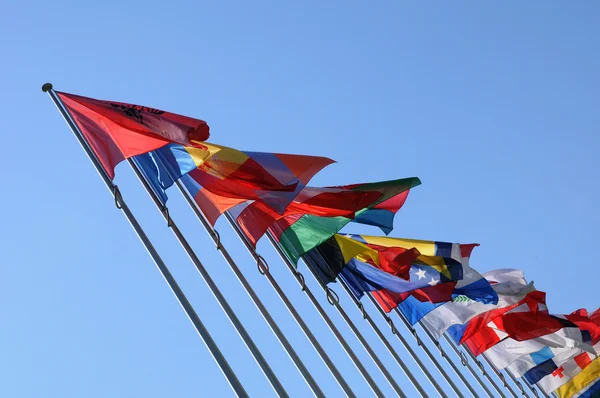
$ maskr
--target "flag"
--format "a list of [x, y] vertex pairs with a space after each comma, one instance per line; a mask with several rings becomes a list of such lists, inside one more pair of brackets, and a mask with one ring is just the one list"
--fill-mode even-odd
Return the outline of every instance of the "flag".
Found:
[[[324, 284], [334, 282], [337, 277], [345, 281], [357, 298], [361, 298], [365, 292], [384, 289], [394, 293], [405, 293], [420, 289], [448, 283], [455, 285], [440, 269], [435, 259], [445, 260], [434, 256], [421, 256], [416, 248], [384, 247], [367, 245], [349, 237], [337, 234], [331, 238], [302, 256], [303, 260], [315, 273], [318, 279]], [[451, 268], [461, 267], [460, 263], [456, 262], [449, 269], [445, 264], [443, 269], [451, 275], [461, 275]], [[407, 278], [397, 276], [406, 274]]]
[[205, 141], [209, 136], [209, 127], [205, 121], [171, 113], [148, 107], [116, 102], [98, 100], [58, 91], [57, 94], [84, 136], [110, 178], [114, 179], [114, 167], [123, 160], [134, 156], [152, 151], [173, 142], [190, 146], [193, 142]]
[[515, 360], [506, 368], [517, 377], [523, 377], [527, 371], [553, 358], [558, 357], [565, 359], [572, 357], [578, 353], [584, 352], [578, 348], [550, 347], [546, 346], [541, 349], [530, 354], [523, 355]]
[[[268, 228], [293, 263], [297, 264], [298, 259], [305, 253], [322, 243], [333, 236], [353, 219], [342, 217], [319, 217], [306, 214], [294, 214], [278, 220]], [[420, 184], [419, 178], [408, 178], [387, 182], [394, 187], [397, 195], [404, 196], [409, 189]], [[356, 213], [357, 215], [366, 213], [371, 209], [365, 208]]]
[[385, 289], [374, 291], [372, 293], [380, 307], [387, 313], [398, 307], [399, 304], [410, 297], [413, 300], [421, 302], [441, 303], [444, 302], [452, 301], [457, 282], [445, 282], [421, 288], [404, 293], [395, 293]]
[[[488, 311], [478, 315], [466, 324], [459, 343], [465, 344], [474, 355], [479, 355], [506, 337], [513, 337], [502, 328], [502, 317], [506, 317], [517, 322], [521, 321], [520, 318], [533, 316], [539, 311], [548, 311], [545, 303], [546, 297], [546, 293], [535, 290], [530, 292], [521, 300], [513, 304]], [[513, 315], [518, 315], [519, 319], [510, 316]]]
[[498, 308], [479, 314], [469, 321], [462, 330], [460, 338], [457, 343], [462, 344], [476, 335], [486, 328], [488, 324], [498, 317], [513, 309], [519, 305], [534, 300], [539, 297], [540, 302], [545, 302], [545, 293], [537, 291], [534, 291], [527, 294], [523, 300], [508, 306]]
[[273, 223], [285, 218], [293, 219], [300, 215], [307, 215], [323, 217], [340, 217], [364, 224], [378, 226], [385, 232], [389, 232], [392, 227], [393, 216], [405, 202], [409, 191], [397, 181], [357, 184], [344, 186], [319, 188], [315, 187], [305, 187], [288, 206], [283, 214], [279, 214], [258, 201], [248, 202], [236, 207], [232, 212], [238, 224], [251, 243], [255, 245]]
[[[521, 377], [529, 370], [551, 359], [555, 358], [559, 361], [572, 357], [583, 351], [578, 348], [550, 347], [546, 346], [539, 350], [528, 355], [523, 355], [511, 363], [508, 368], [516, 377]], [[590, 314], [589, 319], [596, 325], [600, 324], [600, 319], [598, 319], [599, 310], [596, 310], [594, 313]], [[590, 333], [591, 342], [594, 346], [600, 342], [599, 336], [594, 336], [594, 333]]]
[[[410, 267], [420, 254], [416, 249], [399, 249], [392, 255], [381, 256], [379, 252], [363, 244], [345, 236], [336, 233], [333, 237], [306, 253], [302, 257], [305, 262], [315, 271], [320, 281], [324, 284], [334, 282], [352, 260], [360, 260], [366, 264], [365, 271], [369, 268], [374, 268], [378, 271], [393, 276], [405, 269]], [[385, 264], [386, 269], [382, 269], [381, 264]]]
[[548, 313], [545, 301], [545, 293], [537, 291], [528, 294], [518, 305], [501, 315], [494, 318], [489, 324], [482, 328], [465, 342], [474, 354], [478, 355], [504, 339], [508, 337], [517, 341], [524, 341], [553, 334], [564, 328], [574, 328], [579, 330], [581, 338], [577, 343], [592, 345], [596, 343], [600, 334], [597, 325], [590, 320], [585, 310], [579, 310], [567, 315], [552, 315]]
[[[567, 353], [571, 356], [558, 356], [546, 361], [527, 371], [524, 375], [525, 379], [532, 384], [536, 384], [548, 394], [557, 389], [569, 381], [577, 374], [587, 367], [598, 356], [581, 350], [577, 349]], [[600, 350], [600, 345], [593, 350]]]
[[[456, 296], [452, 302], [435, 305], [428, 303], [421, 303], [410, 297], [398, 306], [414, 324], [419, 321], [438, 339], [446, 330], [455, 339], [461, 334], [466, 323], [481, 313], [520, 301], [529, 291], [533, 290], [532, 284], [524, 284], [522, 278], [504, 270], [491, 271], [482, 275], [465, 264], [463, 264], [463, 279], [459, 281], [455, 290]], [[498, 279], [504, 281], [498, 283]]]
[[233, 203], [238, 204], [248, 200], [257, 200], [281, 213], [315, 174], [333, 161], [327, 158], [311, 156], [242, 151], [219, 145], [203, 142], [191, 147], [175, 144], [169, 144], [150, 153], [140, 155], [135, 158], [148, 179], [160, 196], [166, 201], [165, 190], [180, 178], [192, 195], [196, 195], [201, 188], [212, 194], [211, 198], [223, 198], [236, 199]]
[[559, 398], [564, 398], [587, 397], [585, 398], [597, 397], [597, 395], [600, 390], [600, 358], [598, 358], [593, 361], [584, 369], [562, 386], [555, 391]]
[[600, 398], [600, 376], [572, 396], [574, 398]]
[[[467, 264], [473, 249], [479, 244], [461, 244], [442, 242], [369, 236], [363, 235], [351, 235], [355, 239], [365, 242], [369, 246], [385, 246], [393, 244], [402, 247], [416, 247], [422, 254], [419, 260], [431, 265], [437, 264], [438, 270], [449, 276], [447, 268], [449, 264], [453, 264], [450, 279], [457, 281], [463, 278], [462, 273], [463, 269], [462, 264]], [[455, 290], [456, 282], [448, 282], [437, 284], [420, 289], [414, 290], [409, 293], [400, 294], [384, 290], [374, 292], [373, 296], [384, 311], [389, 312], [410, 296], [412, 300], [423, 302], [439, 303], [446, 301], [452, 301]], [[425, 273], [425, 279], [431, 276]], [[435, 307], [426, 306], [431, 310]]]
[[199, 168], [194, 170], [188, 174], [190, 178], [212, 193], [226, 197], [260, 201], [278, 213], [283, 213], [287, 207], [309, 182], [316, 173], [335, 161], [328, 158], [313, 156], [229, 150], [218, 153]]
[[463, 263], [467, 263], [473, 249], [480, 244], [462, 244], [443, 242], [378, 236], [358, 235], [354, 234], [348, 236], [357, 241], [363, 243], [367, 246], [376, 250], [385, 257], [386, 249], [393, 251], [396, 248], [406, 249], [413, 248], [419, 251], [420, 255], [419, 260], [436, 268], [450, 279], [454, 280], [458, 280], [462, 279]]
[[507, 367], [520, 357], [526, 355], [530, 355], [539, 351], [546, 347], [553, 347], [566, 350], [574, 348], [578, 348], [584, 351], [594, 353], [593, 349], [586, 337], [587, 333], [583, 332], [574, 325], [563, 328], [553, 333], [524, 341], [520, 341], [507, 337], [484, 352], [488, 358], [499, 369], [503, 369]]

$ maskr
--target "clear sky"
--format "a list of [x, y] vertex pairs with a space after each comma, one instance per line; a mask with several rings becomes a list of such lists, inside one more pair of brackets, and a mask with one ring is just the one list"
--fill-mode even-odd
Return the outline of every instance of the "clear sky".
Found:
[[[0, 39], [4, 153], [0, 161], [2, 224], [0, 363], [0, 397], [206, 397], [234, 395], [137, 238], [48, 97], [39, 88], [50, 80], [56, 89], [102, 99], [142, 104], [203, 119], [210, 123], [213, 142], [248, 150], [324, 155], [339, 161], [312, 180], [315, 185], [334, 185], [416, 176], [423, 180], [398, 215], [392, 236], [482, 244], [471, 258], [476, 269], [519, 268], [547, 294], [550, 310], [560, 314], [583, 307], [593, 310], [599, 305], [597, 268], [599, 148], [600, 8], [597, 2], [485, 2], [319, 1], [225, 2], [7, 1], [0, 12]], [[270, 387], [127, 165], [120, 165], [115, 181], [252, 397], [274, 396]], [[309, 396], [310, 392], [183, 200], [173, 192], [170, 204], [172, 213], [292, 396]], [[224, 220], [216, 224], [228, 248], [329, 397], [340, 395], [340, 390]], [[258, 249], [270, 263], [274, 275], [325, 346], [359, 396], [369, 396], [369, 390], [266, 241]], [[342, 302], [400, 383], [411, 391], [406, 379], [347, 300]], [[387, 395], [392, 390], [345, 327], [343, 332]], [[429, 392], [433, 392], [396, 340], [386, 333]], [[326, 304], [323, 295], [307, 276], [316, 295]], [[366, 228], [349, 230], [377, 234], [378, 230]]]

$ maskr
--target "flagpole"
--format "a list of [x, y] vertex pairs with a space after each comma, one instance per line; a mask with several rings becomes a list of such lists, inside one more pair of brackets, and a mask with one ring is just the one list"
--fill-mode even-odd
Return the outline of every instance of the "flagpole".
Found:
[[[327, 288], [321, 284], [321, 285], [326, 293], [328, 302], [335, 307], [350, 329], [382, 373], [390, 384], [397, 392], [402, 391], [390, 373], [353, 322], [339, 304], [338, 297], [332, 290]], [[295, 275], [299, 274], [292, 262], [277, 243], [271, 233], [268, 230], [266, 234], [273, 246], [292, 274]], [[314, 297], [310, 299], [316, 307], [320, 308], [320, 312], [323, 308], [318, 303]], [[318, 280], [310, 267], [309, 268], [314, 278]], [[329, 323], [333, 326], [331, 320], [327, 317]], [[365, 371], [366, 375], [371, 376]], [[403, 394], [398, 393], [402, 397]]]
[[[402, 369], [413, 385], [421, 395], [421, 396], [426, 397], [427, 395], [420, 384], [408, 368], [401, 359], [398, 354], [389, 342], [380, 329], [366, 312], [362, 304], [350, 291], [345, 281], [338, 279], [341, 284], [348, 295], [358, 307], [362, 314], [364, 319], [366, 320]], [[415, 362], [420, 365], [426, 376], [431, 376], [422, 365], [410, 347], [401, 335], [399, 336], [403, 344]], [[435, 383], [435, 379], [427, 377], [432, 384]]]
[[[289, 397], [286, 391], [247, 331], [210, 275], [183, 234], [169, 214], [169, 209], [162, 201], [144, 176], [137, 162], [132, 159], [128, 159], [129, 164], [167, 223], [167, 225], [171, 230], [189, 257], [211, 292], [221, 307], [259, 366], [278, 396], [283, 397]], [[296, 356], [292, 358], [298, 367], [305, 380], [309, 385], [315, 396], [324, 398], [324, 395], [308, 371]]]
[[[422, 348], [441, 374], [445, 378], [456, 393], [460, 396], [462, 396], [457, 387], [452, 381], [441, 365], [433, 355], [427, 346], [423, 344], [416, 331], [400, 311], [399, 312], [396, 307], [395, 311], [398, 316], [403, 322], [405, 326], [415, 338], [418, 346]], [[463, 383], [474, 397], [478, 397], [477, 393], [456, 367], [454, 363], [450, 360], [443, 350], [443, 348], [436, 342], [428, 331], [424, 329], [432, 341], [439, 350], [443, 358], [445, 358], [459, 377]], [[378, 310], [382, 316], [390, 325], [392, 329], [392, 333], [397, 334], [400, 339], [405, 341], [399, 333], [395, 333], [396, 329], [389, 315], [385, 313], [371, 294], [368, 294], [369, 298], [371, 302]]]
[[[522, 378], [522, 379], [524, 382], [524, 383], [528, 388], [534, 395], [535, 397], [539, 398], [539, 394], [537, 390], [532, 386], [526, 378]], [[545, 397], [547, 395], [541, 390], [540, 390]], [[507, 373], [508, 372], [512, 374], [512, 372], [509, 372], [511, 371], [507, 369]], [[514, 374], [513, 375], [514, 377]]]
[[[466, 357], [464, 357], [464, 353], [460, 351], [454, 342], [444, 333], [444, 337], [447, 342], [452, 348], [456, 355], [461, 359], [461, 363], [469, 369], [469, 370], [478, 381], [481, 386], [485, 389], [488, 394], [491, 394], [485, 383], [481, 379], [475, 370], [471, 366]], [[506, 397], [500, 388], [495, 382], [490, 375], [485, 369], [482, 363], [475, 358], [472, 358], [482, 373], [492, 385], [502, 398], [506, 398]]]
[[[514, 391], [512, 387], [509, 385], [504, 376], [493, 364], [485, 355], [486, 354], [482, 354], [482, 356], [487, 364], [494, 372], [499, 379], [503, 384], [505, 388], [509, 391], [514, 398], [519, 398], [518, 394]], [[470, 355], [471, 357], [475, 358], [475, 357], [467, 347], [466, 350]]]
[[85, 139], [69, 113], [53, 90], [52, 84], [47, 83], [42, 86], [42, 91], [48, 94], [63, 117], [107, 187], [115, 199], [115, 204], [124, 214], [155, 263], [161, 274], [198, 333], [237, 396], [245, 398], [249, 396], [215, 342], [172, 275], [141, 226], [123, 199], [117, 186], [112, 181]]
[[537, 388], [542, 395], [543, 397], [548, 398], [550, 397], [550, 394], [548, 394], [538, 385], [537, 384], [535, 385], [532, 384], [524, 378], [523, 378], [528, 384], [534, 388]]
[[[273, 332], [311, 388], [317, 397], [325, 397], [320, 388], [284, 334], [270, 314], [233, 259], [221, 241], [217, 231], [211, 226], [181, 182], [178, 179], [175, 183], [179, 190], [198, 219], [211, 238], [237, 278]], [[309, 339], [332, 373], [339, 385], [349, 397], [356, 397], [341, 374], [333, 364], [330, 359], [310, 331], [291, 303], [272, 278], [268, 270], [268, 266], [257, 261], [260, 272], [266, 275], [288, 309], [307, 336], [310, 336]]]
[[528, 396], [524, 389], [522, 385], [511, 372], [507, 369], [504, 370], [504, 371], [509, 377], [517, 387], [520, 391], [523, 396], [528, 397]]
[[[319, 303], [309, 288], [305, 283], [304, 276], [293, 267], [283, 252], [276, 246], [275, 247], [278, 253], [290, 270], [313, 305], [348, 355], [367, 383], [376, 396], [380, 397], [384, 397], [384, 395], [361, 362], [325, 311]], [[229, 212], [225, 212], [225, 216], [246, 247], [256, 260], [264, 262], [264, 260], [249, 243], [246, 237], [241, 231], [232, 217]], [[397, 384], [395, 390], [400, 397], [406, 398], [406, 395]], [[265, 273], [268, 278], [272, 278], [271, 274]]]
[[[361, 312], [364, 318], [373, 329], [389, 351], [421, 394], [423, 396], [427, 396], [418, 382], [407, 368], [380, 329], [366, 312], [363, 305], [350, 290], [346, 282], [339, 277], [338, 280], [351, 300], [352, 300]], [[393, 334], [397, 335], [401, 343], [437, 392], [443, 396], [445, 393], [441, 387], [422, 362], [408, 343], [400, 333], [398, 333], [391, 319], [383, 314], [386, 321], [389, 324]], [[454, 391], [461, 397], [463, 397], [461, 392], [455, 388], [456, 386], [453, 387]], [[447, 379], [452, 386], [454, 384], [448, 379]]]
[[[395, 311], [398, 316], [403, 322], [405, 326], [415, 338], [418, 346], [422, 348], [430, 359], [436, 366], [442, 375], [448, 380], [450, 385], [456, 390], [457, 388], [443, 369], [441, 365], [433, 355], [427, 346], [423, 344], [415, 329], [410, 324], [406, 319], [402, 313], [395, 309]], [[479, 395], [476, 392], [456, 367], [452, 361], [450, 361], [440, 345], [428, 334], [430, 338], [439, 350], [441, 354], [448, 362], [464, 384], [469, 390], [472, 395], [476, 397]], [[378, 309], [380, 313], [388, 322], [392, 328], [393, 333], [395, 329], [392, 322], [393, 322], [378, 304], [374, 297], [369, 293], [369, 297], [373, 305]], [[423, 329], [427, 332], [429, 331]]]

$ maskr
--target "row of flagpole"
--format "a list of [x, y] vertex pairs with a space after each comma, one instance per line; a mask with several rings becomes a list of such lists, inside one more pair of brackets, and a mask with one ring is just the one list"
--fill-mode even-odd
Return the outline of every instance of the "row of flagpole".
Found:
[[[123, 212], [156, 264], [163, 277], [173, 292], [237, 396], [242, 397], [249, 396], [207, 330], [123, 199], [117, 187], [111, 180], [79, 129], [54, 91], [51, 84], [46, 83], [42, 89], [48, 93], [115, 199], [115, 203]], [[236, 315], [171, 217], [167, 208], [148, 182], [135, 161], [130, 159], [129, 163], [133, 170], [200, 274], [278, 396], [285, 397], [289, 396]], [[323, 392], [223, 245], [217, 232], [208, 222], [187, 190], [177, 180], [176, 184], [182, 194], [240, 282], [315, 396], [325, 397]], [[323, 361], [347, 397], [356, 397], [348, 384], [304, 321], [270, 273], [266, 262], [256, 251], [243, 234], [229, 213], [224, 213], [233, 229], [256, 261], [259, 272], [265, 276]], [[328, 326], [376, 396], [383, 397], [383, 393], [330, 318], [318, 302], [306, 284], [302, 275], [295, 267], [272, 236], [268, 233], [268, 238], [311, 302]], [[399, 397], [407, 396], [378, 356], [339, 303], [339, 299], [332, 289], [320, 283], [326, 294], [327, 299], [335, 308]], [[428, 397], [425, 391], [363, 306], [340, 279], [343, 287], [363, 316], [421, 396]], [[420, 369], [440, 396], [447, 397], [445, 392], [395, 326], [391, 319], [369, 294], [369, 298]], [[458, 397], [464, 398], [463, 394], [426, 345], [422, 343], [415, 330], [398, 309], [394, 310], [430, 360]], [[422, 328], [462, 382], [473, 396], [478, 396], [477, 392], [427, 329]], [[445, 336], [448, 343], [489, 397], [493, 395], [452, 341]], [[518, 396], [502, 375], [484, 355], [485, 360], [506, 388], [514, 397]], [[480, 362], [470, 354], [472, 358], [500, 396], [505, 397], [499, 386], [493, 381]], [[522, 395], [528, 396], [519, 381], [507, 371], [507, 373]], [[527, 387], [537, 396], [537, 390], [526, 382]], [[313, 270], [308, 268], [317, 280]]]
[[249, 397], [246, 391], [217, 345], [197, 314], [158, 253], [120, 194], [118, 187], [114, 185], [94, 153], [52, 88], [52, 84], [46, 83], [41, 89], [48, 93], [67, 123], [83, 149], [95, 167], [97, 171], [114, 198], [116, 207], [122, 211], [155, 263], [161, 274], [174, 294], [218, 365], [223, 374], [238, 397]]
[[[304, 321], [271, 275], [265, 261], [258, 255], [255, 259], [260, 273], [266, 276], [271, 285], [296, 321], [334, 377], [336, 381], [348, 397], [356, 397], [348, 384]], [[247, 286], [247, 291], [252, 291], [253, 301], [260, 304], [260, 312], [268, 313], [258, 298], [250, 287], [236, 264], [230, 256], [227, 250], [220, 240], [218, 233], [212, 228], [187, 191], [179, 181], [175, 183], [211, 238], [212, 238], [218, 249], [244, 285]], [[269, 316], [268, 320], [269, 324], [273, 323], [272, 329], [274, 329], [281, 333], [280, 329], [273, 320]]]

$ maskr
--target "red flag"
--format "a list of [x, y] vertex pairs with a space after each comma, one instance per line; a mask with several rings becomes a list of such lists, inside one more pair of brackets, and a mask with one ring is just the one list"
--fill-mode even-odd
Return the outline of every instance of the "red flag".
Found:
[[487, 328], [489, 323], [511, 310], [512, 310], [520, 305], [531, 302], [545, 303], [546, 292], [534, 291], [529, 293], [520, 301], [514, 304], [489, 311], [480, 314], [468, 322], [459, 343], [461, 344], [470, 339], [483, 329]]
[[[348, 223], [355, 218], [355, 213], [364, 209], [383, 211], [390, 213], [391, 217], [403, 206], [409, 191], [403, 184], [404, 180], [389, 181], [320, 188], [310, 187], [305, 187], [289, 205], [283, 213], [279, 214], [258, 202], [251, 203], [245, 206], [234, 209], [237, 216], [238, 223], [250, 241], [255, 244], [264, 234], [269, 226], [273, 226], [273, 232], [277, 231], [281, 232], [288, 228], [303, 215], [319, 217], [344, 217]], [[365, 211], [354, 221], [365, 224], [380, 226], [376, 221], [381, 221], [380, 218], [388, 219], [378, 214], [373, 221], [368, 215], [370, 211]]]
[[589, 336], [591, 346], [600, 340], [600, 325], [588, 315], [586, 310], [582, 309], [567, 315], [553, 315], [548, 313], [545, 303], [545, 292], [534, 291], [528, 294], [518, 305], [509, 307], [510, 309], [502, 314], [491, 319], [489, 323], [479, 328], [465, 343], [476, 356], [508, 337], [517, 341], [525, 341], [553, 334], [565, 328], [576, 328], [580, 330], [582, 337]]
[[173, 142], [186, 145], [190, 145], [194, 141], [205, 141], [209, 136], [209, 127], [205, 121], [171, 113], [148, 107], [116, 102], [98, 100], [61, 92], [56, 92], [85, 137], [111, 179], [114, 178], [114, 167], [121, 161], [128, 158], [155, 150], [165, 145]]
[[401, 303], [409, 296], [412, 296], [422, 302], [440, 303], [445, 302], [452, 301], [452, 296], [457, 282], [444, 282], [436, 285], [423, 288], [404, 293], [397, 293], [386, 290], [373, 291], [373, 296], [385, 312], [389, 313]]

